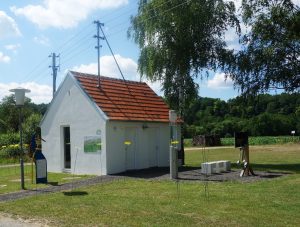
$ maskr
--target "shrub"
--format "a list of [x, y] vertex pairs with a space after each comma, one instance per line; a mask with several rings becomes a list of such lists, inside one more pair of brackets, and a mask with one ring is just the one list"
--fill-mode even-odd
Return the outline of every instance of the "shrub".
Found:
[[18, 133], [10, 133], [6, 134], [0, 134], [0, 149], [3, 146], [8, 146], [12, 144], [18, 144], [20, 140], [20, 137]]

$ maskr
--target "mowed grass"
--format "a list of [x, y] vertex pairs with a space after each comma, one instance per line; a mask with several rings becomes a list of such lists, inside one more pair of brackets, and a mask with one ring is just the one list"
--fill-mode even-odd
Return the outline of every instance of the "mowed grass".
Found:
[[[48, 185], [42, 184], [35, 184], [35, 166], [31, 167], [31, 165], [24, 165], [24, 171], [25, 187], [28, 191], [29, 190], [46, 187], [50, 185], [57, 185], [69, 182], [73, 180], [77, 180], [87, 178], [92, 176], [90, 176], [84, 175], [76, 176], [66, 173], [48, 173]], [[14, 192], [19, 191], [21, 190], [20, 175], [20, 165], [15, 165], [17, 166], [3, 167], [0, 166], [0, 195], [6, 193]], [[32, 179], [32, 169], [33, 171], [33, 182]]]
[[[300, 173], [300, 144], [286, 144], [284, 145], [273, 145], [251, 146], [249, 148], [250, 158], [250, 162], [253, 168], [257, 170], [276, 171], [291, 171], [296, 173]], [[200, 166], [202, 162], [206, 161], [227, 160], [231, 161], [233, 168], [237, 168], [236, 163], [240, 156], [240, 150], [237, 148], [212, 148], [209, 147], [186, 151], [186, 164], [195, 167]]]
[[[174, 181], [125, 180], [120, 180], [100, 185], [83, 188], [67, 193], [59, 193], [42, 195], [10, 202], [0, 203], [0, 212], [8, 213], [22, 217], [46, 220], [42, 222], [57, 226], [299, 226], [300, 220], [300, 174], [299, 170], [300, 150], [299, 146], [291, 145], [287, 147], [281, 146], [266, 147], [266, 146], [250, 148], [250, 157], [255, 167], [275, 171], [287, 171], [291, 173], [283, 177], [249, 183], [232, 182], [218, 183], [208, 182], [209, 197], [205, 192], [205, 184], [201, 182], [180, 182], [178, 186]], [[234, 149], [224, 149], [222, 150], [208, 150], [207, 155], [209, 160], [216, 160], [225, 159], [236, 161], [239, 153]], [[201, 151], [186, 151], [187, 165], [192, 166], [199, 165], [202, 159]], [[283, 169], [284, 165], [288, 169]]]

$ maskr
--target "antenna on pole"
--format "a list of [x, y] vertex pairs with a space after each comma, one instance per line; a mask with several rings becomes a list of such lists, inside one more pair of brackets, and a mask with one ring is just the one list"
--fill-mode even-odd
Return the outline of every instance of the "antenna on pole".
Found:
[[52, 65], [49, 66], [49, 68], [52, 68], [53, 82], [53, 98], [54, 96], [54, 95], [56, 91], [56, 85], [57, 71], [60, 67], [60, 64], [56, 65], [56, 58], [60, 58], [60, 55], [56, 55], [55, 53], [52, 53], [48, 56], [52, 58]]
[[96, 24], [97, 28], [97, 35], [94, 35], [94, 38], [97, 38], [97, 46], [95, 47], [97, 50], [98, 62], [97, 60], [98, 64], [98, 86], [100, 89], [100, 49], [102, 46], [100, 45], [100, 41], [101, 39], [104, 40], [104, 37], [100, 36], [100, 32], [101, 26], [105, 26], [104, 25], [102, 22], [101, 24], [99, 20], [95, 21], [94, 20], [94, 24]]

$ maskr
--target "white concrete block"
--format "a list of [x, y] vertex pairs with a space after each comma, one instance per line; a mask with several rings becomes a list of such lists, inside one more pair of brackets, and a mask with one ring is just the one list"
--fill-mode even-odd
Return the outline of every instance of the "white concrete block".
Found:
[[201, 164], [201, 172], [202, 174], [206, 174], [210, 175], [214, 173], [219, 173], [223, 172], [230, 171], [231, 167], [231, 165], [230, 161], [224, 160], [222, 160], [220, 161], [206, 162]]

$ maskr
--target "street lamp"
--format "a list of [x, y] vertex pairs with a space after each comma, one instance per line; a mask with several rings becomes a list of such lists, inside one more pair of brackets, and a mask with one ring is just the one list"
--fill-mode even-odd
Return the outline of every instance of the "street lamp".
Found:
[[19, 109], [19, 121], [20, 139], [20, 147], [21, 153], [20, 158], [21, 176], [21, 188], [24, 189], [25, 189], [24, 182], [24, 169], [23, 152], [23, 148], [22, 129], [22, 108], [24, 105], [25, 97], [25, 93], [29, 93], [30, 91], [30, 90], [22, 88], [15, 88], [8, 91], [13, 92], [15, 93], [15, 97], [16, 105]]

